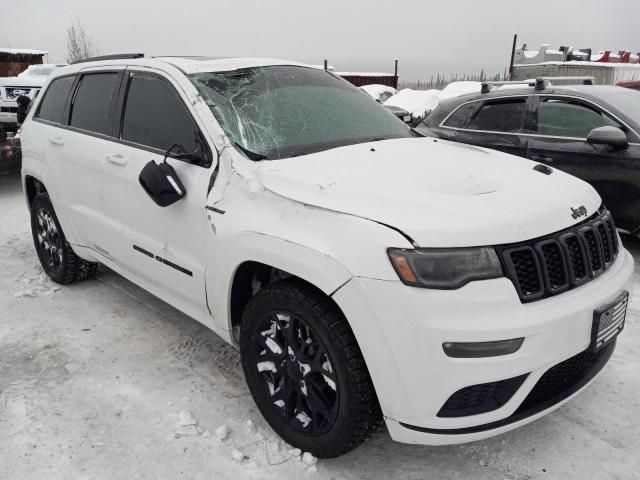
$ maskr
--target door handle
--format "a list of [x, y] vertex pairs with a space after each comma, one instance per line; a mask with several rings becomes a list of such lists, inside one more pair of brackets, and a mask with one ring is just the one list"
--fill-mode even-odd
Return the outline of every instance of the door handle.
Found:
[[115, 165], [121, 166], [125, 166], [127, 164], [127, 160], [120, 154], [116, 154], [112, 155], [107, 155], [106, 157], [106, 161]]
[[531, 158], [531, 160], [539, 162], [548, 163], [552, 163], [554, 162], [553, 158], [547, 156], [537, 155], [533, 155]]
[[51, 137], [50, 136], [49, 141], [51, 144], [60, 146], [64, 145], [64, 140], [59, 136], [54, 136], [56, 137]]

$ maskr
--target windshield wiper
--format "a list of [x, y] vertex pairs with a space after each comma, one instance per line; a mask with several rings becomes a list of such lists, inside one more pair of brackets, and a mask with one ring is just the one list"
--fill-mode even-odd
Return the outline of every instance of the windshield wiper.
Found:
[[252, 151], [247, 149], [240, 144], [236, 142], [233, 142], [234, 146], [235, 146], [243, 152], [250, 160], [255, 161], [268, 160], [268, 157], [262, 154], [258, 153]]

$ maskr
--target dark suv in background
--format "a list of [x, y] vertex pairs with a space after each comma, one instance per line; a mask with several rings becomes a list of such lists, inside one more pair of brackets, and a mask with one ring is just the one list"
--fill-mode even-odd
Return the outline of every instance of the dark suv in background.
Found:
[[506, 85], [493, 89], [487, 84], [476, 94], [470, 94], [443, 101], [417, 129], [424, 134], [458, 142], [491, 148], [530, 159], [574, 175], [590, 183], [600, 194], [605, 204], [615, 216], [619, 228], [636, 233], [640, 228], [640, 92], [615, 86], [582, 85], [570, 86], [551, 86], [545, 81], [537, 81], [536, 86], [518, 85]]

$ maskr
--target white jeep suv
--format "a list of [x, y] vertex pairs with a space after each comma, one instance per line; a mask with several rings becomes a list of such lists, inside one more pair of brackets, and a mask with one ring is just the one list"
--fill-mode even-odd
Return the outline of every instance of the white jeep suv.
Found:
[[31, 213], [34, 244], [45, 271], [56, 282], [68, 283], [94, 276], [99, 261], [207, 326], [240, 349], [245, 376], [255, 402], [269, 424], [289, 443], [323, 458], [343, 454], [358, 445], [384, 420], [392, 437], [397, 441], [437, 445], [477, 440], [513, 429], [552, 411], [584, 388], [607, 363], [624, 322], [633, 269], [632, 257], [622, 246], [611, 217], [592, 186], [549, 167], [489, 150], [419, 136], [364, 93], [328, 71], [288, 61], [262, 59], [133, 58], [82, 62], [56, 70], [25, 122], [22, 133], [24, 190]]

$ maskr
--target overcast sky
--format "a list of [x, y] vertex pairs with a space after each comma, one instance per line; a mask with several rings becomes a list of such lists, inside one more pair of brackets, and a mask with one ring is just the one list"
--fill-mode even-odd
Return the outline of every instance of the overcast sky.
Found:
[[640, 0], [569, 0], [547, 1], [454, 0], [434, 2], [427, 0], [177, 0], [19, 0], [15, 15], [10, 15], [9, 0], [0, 0], [0, 47], [32, 48], [50, 51], [50, 62], [64, 61], [66, 57], [66, 29], [71, 21], [78, 18], [103, 54], [122, 52], [142, 52], [152, 55], [268, 56], [319, 64], [326, 58], [339, 70], [393, 71], [393, 59], [399, 59], [401, 80], [429, 79], [432, 74], [477, 72], [482, 68], [489, 72], [502, 72], [508, 64], [513, 34], [519, 33], [518, 43], [526, 42], [532, 50], [544, 42], [556, 47], [566, 44], [584, 48], [640, 51]]

